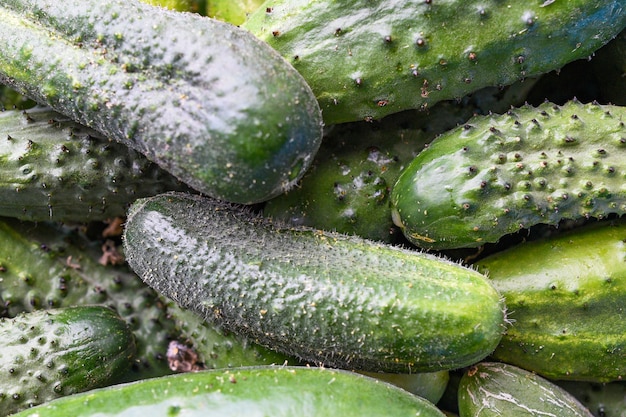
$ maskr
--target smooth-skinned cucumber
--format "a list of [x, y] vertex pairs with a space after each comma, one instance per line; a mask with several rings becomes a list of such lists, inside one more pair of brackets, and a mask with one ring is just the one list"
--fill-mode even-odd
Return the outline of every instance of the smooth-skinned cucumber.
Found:
[[501, 237], [538, 224], [557, 225], [564, 219], [603, 218], [611, 214], [626, 213], [626, 195], [623, 184], [626, 173], [626, 128], [624, 124], [626, 108], [592, 103], [585, 104], [572, 100], [561, 106], [546, 102], [536, 107], [526, 105], [501, 115], [476, 116], [465, 124], [441, 135], [413, 160], [401, 174], [392, 191], [391, 202], [394, 221], [410, 241], [420, 247], [439, 250], [479, 246], [498, 241]]
[[505, 299], [510, 318], [513, 322], [492, 355], [493, 359], [515, 365], [555, 380], [574, 380], [598, 382], [622, 380], [626, 377], [626, 307], [623, 302], [626, 297], [626, 224], [623, 220], [604, 220], [559, 233], [549, 237], [526, 242], [488, 256], [476, 262], [475, 266], [487, 275]]
[[228, 370], [217, 370], [175, 375], [104, 388], [60, 399], [15, 415], [14, 417], [86, 417], [93, 416], [106, 417], [141, 416], [166, 417], [180, 415], [191, 417], [233, 417], [245, 415], [253, 416], [292, 417], [326, 417], [331, 416], [354, 417], [378, 416], [409, 417], [441, 417], [445, 416], [432, 403], [389, 384], [348, 371], [309, 367], [253, 367]]
[[461, 379], [458, 392], [459, 412], [459, 417], [528, 417], [532, 416], [553, 417], [593, 417], [590, 411], [586, 408], [572, 395], [552, 382], [535, 374], [511, 365], [494, 362], [483, 362], [469, 368]]
[[587, 58], [626, 27], [626, 10], [621, 0], [601, 1], [578, 0], [560, 1], [506, 2], [499, 0], [449, 0], [445, 1], [403, 0], [351, 0], [347, 1], [269, 0], [254, 12], [242, 26], [272, 46], [294, 65], [311, 86], [319, 101], [327, 124], [377, 118], [409, 108], [424, 108], [442, 100], [456, 99], [484, 87], [509, 85], [518, 80], [559, 69], [571, 61]]
[[246, 31], [230, 24], [191, 13], [182, 13], [145, 4], [137, 0], [74, 0], [68, 1], [0, 0], [0, 81], [43, 104], [138, 151], [188, 185], [205, 194], [230, 201], [252, 203], [266, 200], [290, 188], [306, 170], [318, 148], [322, 137], [322, 122], [320, 108], [310, 88], [294, 68], [270, 47]]
[[469, 268], [445, 259], [356, 237], [306, 228], [296, 228], [266, 219], [243, 207], [196, 195], [175, 192], [138, 200], [129, 211], [124, 232], [124, 249], [129, 265], [148, 285], [187, 308], [230, 331], [247, 336], [260, 344], [310, 362], [341, 368], [383, 372], [436, 371], [467, 366], [488, 355], [497, 344], [504, 329], [506, 316], [501, 298], [484, 276]]
[[167, 191], [189, 189], [182, 183], [137, 152], [121, 144], [110, 141], [92, 129], [87, 128], [48, 108], [39, 106], [26, 110], [6, 110], [0, 114], [0, 215], [34, 221], [50, 220], [70, 222], [87, 222], [125, 216], [128, 205], [137, 198]]
[[125, 321], [111, 309], [101, 306], [81, 306], [24, 313], [10, 319], [0, 318], [0, 417], [64, 396], [105, 386], [113, 382], [129, 368], [135, 353], [135, 344], [132, 332]]

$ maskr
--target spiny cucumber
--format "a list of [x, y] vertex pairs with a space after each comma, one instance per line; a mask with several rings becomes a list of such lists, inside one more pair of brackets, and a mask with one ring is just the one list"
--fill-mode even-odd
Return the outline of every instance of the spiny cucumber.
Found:
[[501, 115], [477, 116], [463, 125], [440, 136], [418, 155], [402, 173], [393, 188], [391, 199], [393, 219], [409, 240], [420, 247], [435, 249], [474, 247], [499, 240], [502, 236], [539, 224], [557, 225], [563, 219], [603, 218], [611, 214], [626, 213], [626, 195], [623, 184], [626, 173], [625, 155], [626, 147], [626, 108], [592, 103], [584, 104], [573, 100], [562, 106], [544, 103], [536, 107], [524, 106]]
[[560, 233], [547, 238], [530, 241], [490, 255], [476, 262], [475, 266], [490, 277], [492, 283], [504, 297], [513, 325], [508, 327], [499, 345], [492, 355], [494, 359], [518, 366], [555, 380], [575, 380], [599, 382], [621, 380], [626, 376], [626, 313], [626, 221], [622, 220], [595, 222]]
[[319, 106], [309, 87], [295, 69], [270, 47], [246, 31], [225, 22], [148, 5], [136, 0], [68, 0], [64, 1], [2, 0], [0, 6], [0, 80], [41, 103], [136, 150], [193, 188], [217, 198], [244, 203], [264, 201], [290, 188], [306, 170], [321, 141], [322, 121]]
[[395, 372], [444, 370], [468, 365], [488, 355], [497, 344], [505, 325], [505, 311], [499, 295], [480, 273], [445, 259], [345, 235], [306, 228], [293, 228], [261, 217], [242, 207], [191, 194], [168, 193], [139, 200], [131, 206], [124, 231], [124, 250], [129, 264], [144, 281], [161, 293], [212, 322], [270, 348], [316, 363], [348, 369]]
[[326, 124], [378, 118], [409, 108], [424, 108], [438, 101], [458, 98], [484, 87], [510, 84], [518, 80], [561, 68], [568, 62], [588, 57], [626, 27], [626, 11], [622, 0], [598, 1], [583, 0], [526, 2], [493, 0], [411, 0], [350, 0], [346, 1], [270, 0], [249, 17], [243, 26], [276, 49], [295, 66], [311, 86], [321, 106]]
[[526, 416], [559, 417], [594, 417], [591, 413], [572, 395], [552, 382], [515, 366], [494, 362], [483, 362], [470, 367], [463, 376], [460, 383], [458, 396], [460, 417], [522, 417]]
[[64, 396], [108, 385], [116, 380], [131, 364], [135, 351], [135, 345], [133, 335], [126, 322], [110, 308], [99, 306], [82, 306], [23, 313], [11, 319], [0, 318], [0, 417]]
[[24, 111], [15, 110], [0, 112], [0, 211], [0, 215], [35, 221], [48, 220], [79, 222], [102, 220], [125, 215], [127, 208], [134, 199], [167, 191], [188, 189], [184, 185], [140, 154], [122, 145], [108, 140], [98, 133], [77, 123], [46, 107], [35, 107]]

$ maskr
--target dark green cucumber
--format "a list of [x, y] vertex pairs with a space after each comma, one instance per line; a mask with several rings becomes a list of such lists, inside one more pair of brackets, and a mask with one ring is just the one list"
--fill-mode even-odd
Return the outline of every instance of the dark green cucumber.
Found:
[[613, 213], [622, 214], [626, 212], [626, 195], [623, 184], [626, 173], [626, 128], [624, 124], [626, 108], [615, 106], [570, 101], [561, 107], [547, 102], [537, 107], [524, 106], [502, 115], [478, 116], [439, 137], [414, 159], [402, 173], [394, 186], [391, 198], [394, 220], [410, 241], [421, 247], [436, 249], [474, 247], [499, 240], [502, 236], [539, 224], [557, 225], [563, 219], [603, 218]]
[[477, 268], [489, 276], [493, 284], [504, 297], [513, 325], [508, 328], [492, 358], [519, 366], [549, 378], [560, 380], [608, 381], [625, 379], [626, 375], [626, 309], [626, 223], [622, 220], [597, 222], [546, 238], [527, 242], [488, 256], [476, 263]]
[[148, 5], [135, 0], [70, 0], [59, 2], [28, 0], [2, 0], [0, 7], [0, 81], [71, 118], [137, 150], [187, 184], [201, 192], [219, 198], [244, 203], [263, 201], [290, 188], [306, 170], [319, 146], [322, 133], [322, 124], [319, 106], [309, 87], [295, 69], [268, 46], [249, 33], [230, 24], [188, 13], [182, 13]]
[[249, 17], [243, 26], [276, 49], [295, 66], [311, 86], [319, 101], [327, 124], [377, 118], [409, 108], [424, 108], [442, 100], [456, 99], [484, 87], [510, 84], [518, 80], [555, 70], [574, 60], [587, 58], [626, 27], [626, 10], [621, 0], [599, 1], [581, 0], [559, 1], [505, 2], [500, 0], [449, 0], [445, 1], [359, 0], [336, 1], [284, 0], [270, 0]]
[[626, 417], [626, 385], [624, 382], [598, 383], [575, 381], [557, 381], [556, 383], [570, 393], [589, 409], [595, 417]]
[[48, 404], [16, 414], [15, 417], [36, 416], [40, 417], [137, 416], [149, 415], [159, 417], [182, 415], [192, 417], [232, 417], [245, 415], [281, 417], [326, 417], [330, 416], [355, 417], [382, 416], [405, 417], [441, 417], [445, 416], [432, 403], [391, 385], [351, 372], [308, 367], [259, 367], [209, 371], [163, 377], [102, 389], [57, 400]]
[[505, 322], [504, 308], [499, 295], [482, 275], [473, 270], [444, 259], [346, 235], [305, 228], [293, 228], [261, 217], [242, 207], [191, 194], [170, 193], [136, 201], [130, 209], [124, 232], [125, 253], [129, 264], [143, 280], [166, 296], [230, 331], [247, 336], [264, 346], [313, 362], [335, 367], [361, 370], [398, 372], [443, 370], [468, 365], [488, 355], [499, 341]]
[[88, 237], [78, 229], [49, 223], [19, 223], [11, 219], [3, 219], [0, 223], [0, 299], [5, 315], [12, 317], [22, 312], [79, 305], [106, 305], [116, 310], [130, 325], [136, 339], [137, 355], [129, 372], [122, 377], [123, 381], [166, 375], [173, 372], [169, 365], [167, 355], [169, 343], [174, 340], [193, 350], [198, 357], [198, 365], [208, 368], [278, 364], [299, 364], [296, 360], [261, 347], [245, 339], [221, 331], [209, 325], [196, 315], [191, 314], [170, 301], [164, 300], [125, 265], [100, 264], [102, 240]]
[[110, 308], [99, 306], [82, 306], [25, 313], [11, 319], [0, 318], [0, 417], [64, 396], [108, 385], [128, 369], [135, 353], [135, 345], [133, 335], [126, 322]]
[[95, 131], [72, 121], [66, 117], [45, 107], [36, 107], [25, 111], [13, 110], [0, 112], [0, 216], [5, 216], [37, 221], [46, 220], [81, 222], [124, 216], [130, 203], [137, 198], [172, 190], [184, 190], [188, 188], [139, 153], [125, 146], [108, 140]]
[[470, 367], [461, 379], [458, 396], [460, 417], [524, 417], [528, 416], [557, 417], [593, 417], [590, 411], [583, 406], [575, 397], [552, 382], [515, 366], [494, 362], [483, 362]]

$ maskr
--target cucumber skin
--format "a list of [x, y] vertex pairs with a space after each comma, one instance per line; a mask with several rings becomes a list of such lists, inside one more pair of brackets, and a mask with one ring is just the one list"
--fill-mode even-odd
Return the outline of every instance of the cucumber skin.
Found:
[[412, 243], [420, 247], [438, 250], [479, 246], [497, 241], [503, 236], [539, 224], [557, 225], [563, 219], [603, 218], [611, 214], [626, 213], [626, 194], [622, 186], [626, 168], [623, 157], [626, 147], [625, 107], [570, 101], [561, 107], [547, 102], [536, 107], [524, 106], [502, 115], [477, 116], [463, 125], [440, 136], [415, 158], [400, 175], [392, 191], [391, 202], [394, 221]]
[[0, 2], [0, 81], [67, 116], [138, 151], [191, 187], [213, 197], [243, 203], [264, 201], [290, 188], [306, 170], [321, 141], [322, 121], [318, 103], [302, 77], [270, 47], [243, 30], [229, 24], [190, 13], [182, 13], [152, 6], [137, 1], [107, 0], [75, 0], [65, 1], [5, 0]]
[[138, 198], [173, 190], [186, 191], [187, 187], [139, 153], [115, 142], [111, 142], [98, 133], [70, 120], [66, 117], [45, 107], [38, 106], [24, 111], [8, 110], [0, 113], [0, 190], [0, 216], [4, 216], [33, 221], [43, 221], [47, 220], [77, 222], [99, 221], [124, 216], [131, 202]]
[[500, 340], [505, 318], [504, 307], [498, 294], [480, 273], [441, 258], [353, 237], [306, 228], [295, 228], [274, 223], [243, 208], [199, 196], [180, 193], [169, 193], [136, 201], [129, 211], [124, 233], [124, 249], [129, 265], [148, 285], [209, 321], [237, 334], [242, 334], [267, 347], [307, 361], [340, 368], [382, 372], [435, 371], [459, 367], [474, 363], [490, 353]]
[[100, 241], [89, 237], [74, 228], [45, 222], [36, 223], [18, 222], [13, 219], [0, 219], [0, 299], [1, 315], [12, 317], [24, 312], [81, 305], [105, 305], [117, 311], [130, 325], [135, 337], [137, 353], [130, 370], [121, 377], [119, 383], [171, 374], [166, 358], [169, 342], [173, 339], [192, 348], [198, 354], [200, 362], [206, 369], [277, 364], [299, 364], [296, 360], [261, 347], [242, 338], [227, 334], [209, 325], [196, 315], [182, 309], [169, 300], [164, 300], [125, 265], [101, 265], [98, 260], [102, 254]]
[[242, 26], [279, 51], [304, 77], [311, 86], [321, 106], [326, 124], [378, 118], [409, 108], [425, 108], [439, 101], [459, 98], [484, 87], [511, 84], [518, 80], [555, 70], [574, 60], [587, 58], [626, 27], [626, 12], [620, 0], [597, 2], [585, 0], [562, 2], [503, 2], [498, 0], [414, 1], [384, 1], [354, 0], [346, 1], [272, 0], [264, 3]]
[[515, 366], [494, 362], [483, 362], [469, 368], [462, 378], [459, 387], [459, 417], [513, 417], [517, 416], [594, 417], [591, 413], [573, 396], [552, 382]]
[[575, 380], [597, 382], [621, 380], [626, 376], [626, 329], [623, 302], [626, 292], [626, 270], [625, 255], [626, 223], [622, 220], [596, 222], [547, 238], [525, 243], [486, 257], [474, 265], [488, 276], [504, 298], [514, 324], [508, 328], [499, 345], [492, 355], [493, 359], [516, 365], [555, 380]]
[[155, 417], [163, 417], [181, 414], [189, 417], [212, 416], [234, 417], [244, 415], [322, 417], [337, 415], [348, 417], [389, 415], [399, 417], [404, 416], [443, 417], [442, 413], [431, 403], [394, 386], [360, 375], [346, 371], [303, 367], [258, 367], [208, 371], [170, 376], [110, 387], [66, 398], [16, 414], [15, 417], [37, 416], [42, 417], [124, 416], [151, 415]]
[[0, 413], [1, 417], [64, 396], [105, 386], [114, 381], [127, 370], [133, 360], [135, 349], [133, 334], [124, 320], [111, 309], [101, 306], [81, 306], [20, 314], [12, 319], [0, 318]]

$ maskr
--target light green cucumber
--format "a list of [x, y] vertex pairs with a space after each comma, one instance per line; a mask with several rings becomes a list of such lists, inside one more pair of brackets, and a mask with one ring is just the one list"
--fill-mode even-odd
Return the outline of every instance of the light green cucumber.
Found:
[[0, 203], [0, 215], [35, 221], [50, 220], [73, 222], [85, 222], [125, 216], [129, 204], [137, 198], [172, 190], [185, 190], [187, 187], [139, 153], [123, 145], [110, 141], [92, 129], [87, 128], [48, 108], [39, 106], [24, 111], [8, 110], [0, 113]]
[[626, 375], [626, 312], [624, 301], [626, 295], [626, 225], [624, 221], [605, 220], [569, 230], [546, 238], [527, 242], [493, 254], [477, 262], [475, 266], [487, 275], [505, 299], [510, 318], [513, 322], [492, 355], [494, 359], [518, 366], [555, 380], [607, 381], [622, 380]]
[[603, 218], [611, 214], [626, 213], [626, 195], [623, 184], [626, 173], [626, 128], [624, 124], [626, 108], [616, 106], [570, 101], [561, 107], [547, 102], [536, 107], [524, 106], [501, 115], [477, 116], [463, 125], [440, 136], [415, 158], [401, 174], [393, 188], [391, 199], [393, 220], [411, 242], [421, 247], [440, 250], [456, 248], [475, 247], [498, 241], [501, 237], [538, 224], [557, 225], [563, 219]]
[[590, 411], [583, 406], [575, 397], [552, 382], [515, 366], [494, 362], [483, 362], [469, 368], [461, 380], [458, 393], [459, 417], [593, 417]]
[[243, 338], [225, 333], [168, 300], [164, 300], [125, 265], [100, 264], [104, 254], [101, 248], [106, 241], [83, 233], [82, 229], [43, 222], [36, 223], [18, 222], [12, 219], [1, 219], [0, 224], [0, 299], [3, 303], [4, 315], [11, 317], [27, 311], [82, 305], [104, 305], [114, 309], [131, 327], [137, 344], [137, 353], [130, 369], [121, 378], [121, 382], [164, 375], [172, 373], [167, 356], [170, 341], [175, 341], [192, 350], [197, 356], [198, 365], [204, 368], [222, 368], [240, 366], [279, 364], [300, 364], [296, 360], [261, 347]]
[[135, 345], [133, 335], [126, 322], [111, 309], [101, 306], [81, 306], [20, 314], [12, 319], [0, 318], [0, 416], [4, 416], [57, 398], [108, 385], [128, 369], [135, 353]]
[[409, 108], [425, 108], [439, 101], [459, 98], [484, 87], [508, 85], [518, 80], [559, 69], [571, 61], [587, 58], [626, 27], [626, 11], [621, 0], [599, 2], [587, 0], [517, 2], [494, 0], [403, 1], [399, 0], [352, 0], [346, 1], [268, 0], [242, 26], [276, 49], [295, 66], [311, 86], [319, 101], [327, 124], [377, 118]]
[[263, 0], [207, 0], [206, 15], [217, 19], [232, 23], [236, 25], [240, 25], [245, 22], [249, 14], [259, 8], [263, 2]]
[[245, 415], [281, 417], [325, 417], [332, 416], [353, 417], [384, 416], [403, 417], [441, 417], [445, 416], [432, 403], [389, 384], [351, 372], [309, 367], [258, 367], [208, 371], [163, 377], [101, 389], [65, 398], [16, 414], [15, 417], [65, 417], [69, 415], [76, 417], [114, 417], [148, 415], [156, 417], [166, 417], [178, 415], [192, 417], [232, 417]]
[[0, 7], [0, 80], [39, 102], [138, 151], [188, 185], [207, 195], [241, 203], [252, 203], [266, 200], [289, 189], [306, 170], [319, 146], [322, 134], [322, 121], [319, 106], [309, 87], [296, 70], [270, 47], [246, 31], [225, 22], [148, 5], [136, 0], [70, 0], [61, 2], [29, 0], [2, 0]]
[[124, 250], [129, 264], [144, 281], [161, 293], [229, 331], [246, 336], [262, 345], [308, 361], [334, 367], [369, 371], [394, 372], [421, 371], [430, 372], [466, 366], [488, 355], [498, 343], [505, 326], [505, 311], [500, 297], [482, 274], [445, 259], [350, 236], [307, 228], [293, 228], [261, 217], [246, 208], [191, 194], [169, 193], [136, 201], [130, 209], [124, 232]]

